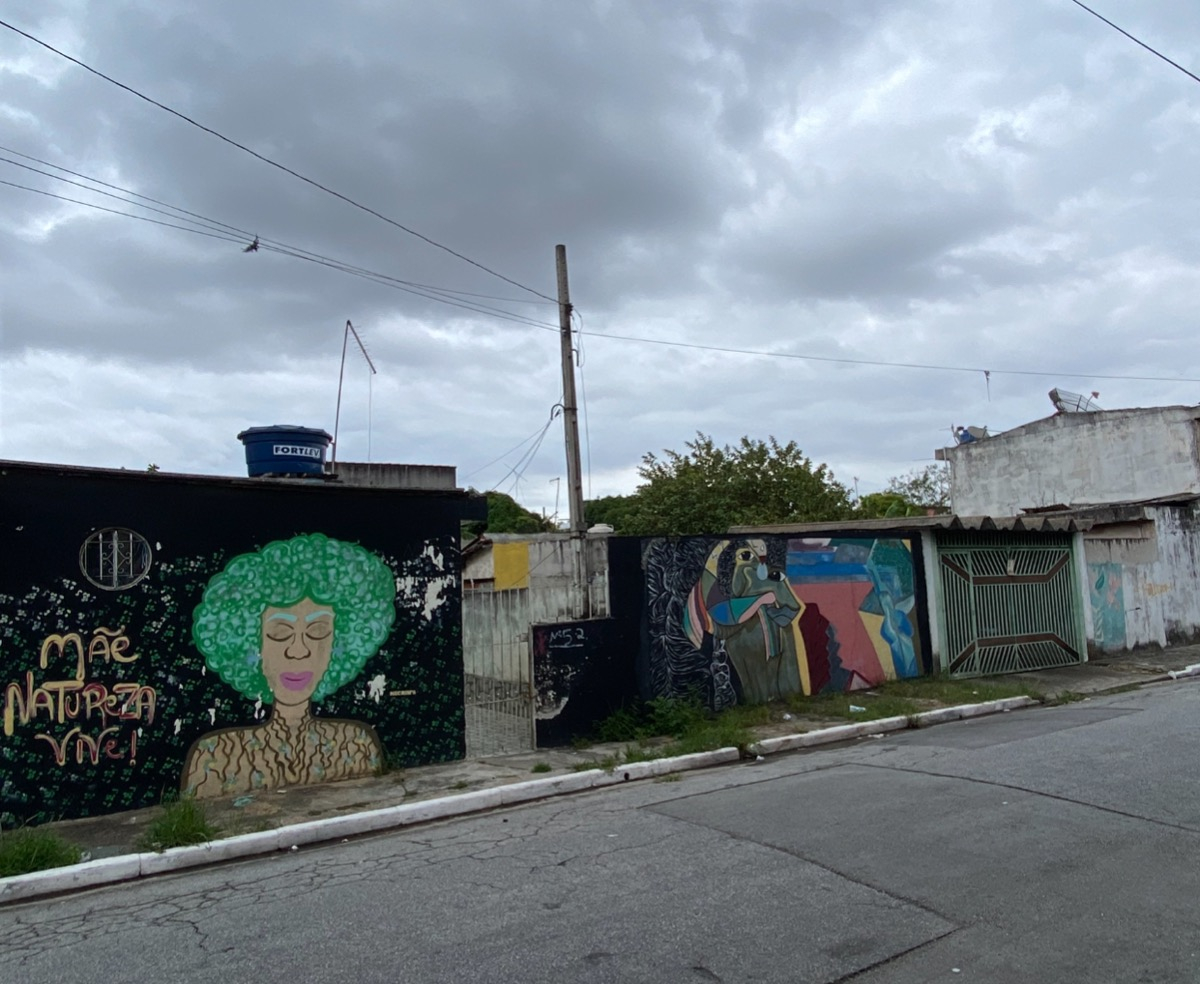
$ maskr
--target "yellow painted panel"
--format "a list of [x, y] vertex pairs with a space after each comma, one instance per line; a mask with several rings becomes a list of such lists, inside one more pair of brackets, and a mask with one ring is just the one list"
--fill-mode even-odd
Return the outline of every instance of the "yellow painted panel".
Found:
[[892, 650], [882, 635], [882, 628], [884, 621], [884, 615], [863, 612], [858, 612], [876, 652], [886, 680], [895, 680], [897, 677]]
[[528, 588], [529, 582], [529, 543], [515, 542], [517, 543], [497, 543], [492, 545], [492, 551], [494, 574], [493, 591], [499, 591]]

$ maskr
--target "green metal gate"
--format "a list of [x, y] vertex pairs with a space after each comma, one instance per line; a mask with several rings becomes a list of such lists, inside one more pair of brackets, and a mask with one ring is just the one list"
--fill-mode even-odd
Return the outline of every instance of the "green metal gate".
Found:
[[1083, 662], [1086, 653], [1081, 602], [1073, 558], [1072, 536], [1007, 533], [945, 534], [937, 538], [938, 578], [942, 648], [951, 675], [970, 676], [1032, 670]]

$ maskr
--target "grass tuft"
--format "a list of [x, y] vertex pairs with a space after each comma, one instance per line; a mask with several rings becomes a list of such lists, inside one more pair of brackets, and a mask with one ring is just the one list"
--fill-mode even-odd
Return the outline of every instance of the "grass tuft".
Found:
[[171, 848], [208, 842], [220, 834], [220, 829], [209, 821], [203, 804], [191, 797], [180, 798], [164, 801], [161, 813], [138, 839], [138, 845], [141, 849], [159, 852]]
[[552, 771], [552, 768], [550, 764], [545, 762], [539, 762], [534, 764], [531, 770], [532, 773], [547, 773]]
[[0, 832], [0, 877], [9, 877], [79, 863], [82, 857], [80, 849], [51, 831], [34, 828], [22, 828], [14, 831]]

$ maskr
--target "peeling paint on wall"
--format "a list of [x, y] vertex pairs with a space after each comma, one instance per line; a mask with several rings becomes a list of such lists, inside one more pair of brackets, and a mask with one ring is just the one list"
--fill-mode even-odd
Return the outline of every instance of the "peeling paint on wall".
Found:
[[1126, 642], [1125, 609], [1123, 582], [1121, 565], [1110, 563], [1088, 564], [1090, 588], [1090, 601], [1092, 610], [1094, 642], [1103, 650], [1124, 649]]

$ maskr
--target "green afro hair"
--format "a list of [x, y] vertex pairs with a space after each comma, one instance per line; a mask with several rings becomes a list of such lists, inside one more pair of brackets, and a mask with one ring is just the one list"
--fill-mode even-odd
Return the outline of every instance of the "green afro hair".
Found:
[[313, 701], [321, 700], [355, 678], [387, 638], [395, 618], [395, 584], [392, 571], [378, 556], [359, 546], [329, 538], [321, 534], [309, 534], [270, 543], [257, 552], [239, 555], [211, 579], [193, 616], [193, 638], [208, 667], [246, 697], [272, 703], [274, 699], [261, 668], [262, 615], [267, 607], [287, 607], [308, 598], [335, 611], [334, 642], [329, 666], [313, 694]]

